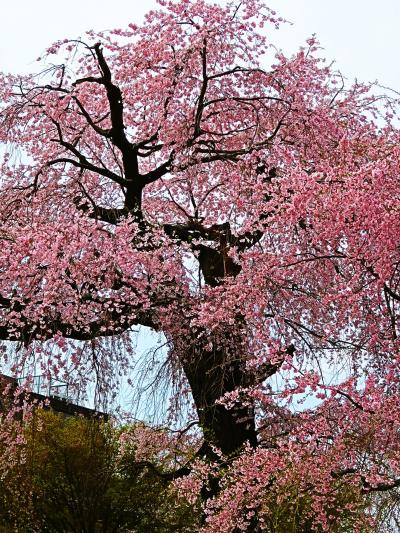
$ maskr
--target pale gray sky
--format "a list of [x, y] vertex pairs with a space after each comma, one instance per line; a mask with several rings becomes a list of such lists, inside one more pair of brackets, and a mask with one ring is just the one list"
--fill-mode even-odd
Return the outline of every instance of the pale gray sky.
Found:
[[327, 58], [336, 60], [337, 67], [347, 76], [351, 78], [357, 77], [360, 81], [377, 81], [400, 91], [400, 68], [398, 60], [400, 49], [400, 0], [392, 0], [320, 0], [270, 0], [267, 4], [295, 24], [281, 29], [281, 38], [288, 50], [294, 50], [297, 44], [303, 41], [314, 32], [325, 50]]
[[[294, 26], [287, 26], [275, 36], [276, 41], [287, 51], [294, 51], [311, 33], [316, 33], [329, 59], [336, 59], [337, 67], [348, 77], [368, 81], [378, 79], [381, 84], [400, 90], [400, 69], [398, 59], [400, 48], [400, 0], [308, 0], [269, 0], [265, 2], [292, 22]], [[35, 59], [53, 41], [66, 37], [74, 38], [81, 35], [88, 29], [100, 30], [126, 26], [130, 22], [140, 20], [145, 12], [155, 7], [155, 0], [69, 0], [65, 2], [50, 0], [15, 0], [2, 3], [0, 25], [0, 71], [24, 72], [36, 70]]]

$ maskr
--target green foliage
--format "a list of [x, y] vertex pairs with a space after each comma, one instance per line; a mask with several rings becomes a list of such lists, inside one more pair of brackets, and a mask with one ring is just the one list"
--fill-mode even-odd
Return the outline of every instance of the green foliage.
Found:
[[21, 448], [18, 464], [12, 469], [0, 490], [0, 533], [8, 531], [52, 533], [120, 533], [124, 532], [145, 533], [189, 532], [198, 530], [196, 523], [198, 515], [186, 504], [179, 501], [170, 487], [170, 482], [162, 470], [162, 464], [153, 465], [136, 459], [134, 446], [127, 447], [121, 452], [120, 431], [104, 420], [76, 417], [64, 418], [52, 412], [38, 410], [25, 430], [26, 443]]
[[[271, 533], [325, 533], [321, 525], [316, 526], [315, 513], [316, 513], [315, 504], [316, 497], [315, 488], [310, 488], [314, 493], [299, 492], [297, 486], [287, 487], [287, 491], [277, 498], [273, 491], [266, 496], [265, 506], [263, 514], [266, 520], [266, 532]], [[327, 526], [330, 533], [355, 533], [355, 524], [359, 517], [364, 515], [364, 511], [369, 505], [367, 499], [362, 497], [358, 491], [347, 485], [338, 483], [337, 487], [333, 490], [329, 505], [326, 500], [320, 510], [328, 517]], [[371, 529], [367, 526], [356, 529], [360, 533], [370, 533]]]

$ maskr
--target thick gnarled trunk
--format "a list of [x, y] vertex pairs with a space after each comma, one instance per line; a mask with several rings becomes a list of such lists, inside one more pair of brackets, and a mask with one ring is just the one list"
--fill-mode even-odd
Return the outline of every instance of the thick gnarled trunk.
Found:
[[[246, 355], [245, 328], [239, 316], [237, 323], [231, 326], [219, 324], [212, 333], [187, 326], [188, 336], [184, 339], [180, 336], [174, 343], [178, 350], [182, 367], [188, 380], [204, 436], [204, 450], [208, 455], [213, 456], [212, 448], [216, 447], [225, 455], [235, 455], [247, 443], [255, 447], [257, 443], [257, 436], [255, 424], [255, 415], [253, 406], [239, 401], [228, 407], [219, 401], [227, 394], [249, 385], [249, 373], [246, 367]], [[241, 269], [228, 255], [228, 238], [229, 228], [224, 226], [219, 236], [219, 245], [217, 249], [202, 245], [198, 246], [198, 260], [205, 284], [214, 287], [220, 285], [226, 278], [238, 275]]]
[[193, 339], [187, 345], [187, 351], [182, 361], [182, 365], [191, 389], [192, 394], [199, 418], [200, 425], [204, 434], [204, 450], [212, 456], [212, 446], [216, 447], [225, 455], [234, 455], [248, 442], [251, 446], [255, 446], [257, 441], [255, 422], [254, 408], [250, 405], [243, 405], [241, 401], [228, 408], [218, 401], [226, 394], [233, 392], [237, 389], [248, 385], [249, 375], [246, 369], [242, 343], [233, 332], [227, 332], [213, 339], [213, 343], [207, 343], [202, 339]]

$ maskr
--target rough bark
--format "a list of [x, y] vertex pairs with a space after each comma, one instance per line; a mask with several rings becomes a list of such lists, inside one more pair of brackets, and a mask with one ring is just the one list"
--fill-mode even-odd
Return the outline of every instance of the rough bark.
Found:
[[205, 443], [205, 452], [212, 455], [212, 446], [219, 448], [225, 456], [237, 453], [246, 442], [255, 447], [257, 439], [253, 406], [239, 404], [229, 409], [217, 402], [224, 394], [232, 392], [239, 387], [246, 386], [247, 375], [241, 351], [242, 346], [233, 335], [234, 342], [225, 337], [219, 346], [213, 346], [211, 350], [201, 341], [194, 340], [187, 357], [183, 362], [183, 368], [189, 383], [198, 414], [200, 423], [203, 430]]
[[[212, 448], [214, 446], [221, 450], [224, 455], [230, 456], [236, 454], [247, 443], [256, 447], [257, 441], [254, 407], [240, 402], [229, 408], [219, 402], [224, 395], [251, 384], [246, 362], [245, 328], [238, 316], [237, 323], [230, 327], [217, 328], [212, 334], [202, 331], [190, 330], [188, 325], [188, 337], [176, 340], [181, 358], [181, 363], [190, 386], [204, 436], [204, 449], [207, 455], [213, 455]], [[214, 287], [221, 283], [224, 278], [237, 275], [240, 271], [240, 266], [234, 263], [227, 253], [226, 239], [221, 239], [218, 249], [201, 246], [198, 258], [201, 270], [206, 284]]]

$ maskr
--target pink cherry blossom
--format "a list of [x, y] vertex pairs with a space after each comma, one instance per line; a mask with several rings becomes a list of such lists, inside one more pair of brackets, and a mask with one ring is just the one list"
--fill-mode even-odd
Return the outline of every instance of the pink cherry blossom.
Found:
[[183, 400], [192, 404], [205, 438], [189, 476], [176, 482], [192, 503], [209, 483], [204, 504], [206, 532], [250, 531], [256, 522], [262, 528], [287, 491], [297, 489], [296, 503], [308, 499], [305, 519], [326, 532], [332, 529], [341, 486], [352, 493], [347, 510], [354, 518], [354, 531], [374, 518], [368, 512], [357, 516], [359, 496], [400, 486], [398, 326], [400, 294], [400, 138], [397, 100], [377, 94], [377, 88], [359, 83], [344, 87], [341, 75], [323, 61], [314, 35], [292, 58], [274, 50], [269, 35], [283, 21], [258, 0], [221, 5], [199, 0], [163, 1], [146, 18], [144, 24], [102, 33], [89, 32], [83, 40], [62, 40], [49, 47], [43, 60], [54, 65], [41, 76], [0, 76], [1, 111], [0, 139], [7, 147], [1, 161], [0, 268], [0, 339], [17, 345], [15, 371], [27, 365], [38, 365], [46, 375], [74, 381], [83, 388], [96, 376], [100, 395], [108, 394], [136, 359], [135, 330], [141, 324], [165, 336], [175, 412]]

